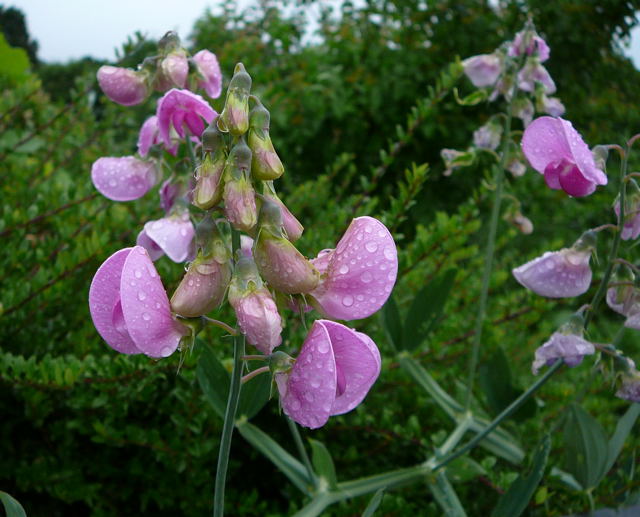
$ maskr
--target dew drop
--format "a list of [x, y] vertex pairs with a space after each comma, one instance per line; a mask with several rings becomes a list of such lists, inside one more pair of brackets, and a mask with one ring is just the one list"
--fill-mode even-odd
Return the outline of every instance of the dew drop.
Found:
[[376, 250], [377, 252], [378, 247], [377, 243], [373, 241], [368, 241], [365, 245], [366, 250], [372, 253], [374, 253]]
[[135, 270], [134, 275], [136, 278], [140, 279], [142, 276], [142, 274], [140, 270]]
[[351, 295], [347, 295], [343, 297], [342, 302], [344, 306], [349, 307], [353, 305], [354, 301], [353, 297]]
[[185, 228], [181, 228], [179, 232], [182, 237], [183, 235], [183, 237], [187, 235], [187, 229]]
[[394, 260], [396, 256], [395, 249], [393, 246], [386, 246], [384, 250], [384, 256], [389, 260]]
[[319, 379], [316, 377], [311, 380], [310, 385], [314, 388], [319, 388], [321, 384]]
[[304, 396], [307, 401], [311, 403], [312, 402], [313, 402], [315, 398], [312, 392], [307, 391]]
[[149, 321], [151, 318], [151, 316], [146, 312], [145, 311], [142, 315], [142, 319], [146, 321]]
[[109, 185], [109, 186], [114, 187], [117, 185], [117, 181], [114, 179], [112, 179], [108, 181]]
[[329, 345], [326, 341], [322, 340], [317, 346], [317, 350], [322, 354], [324, 354], [328, 352], [329, 350]]
[[163, 357], [167, 357], [172, 354], [173, 350], [169, 347], [163, 347], [161, 351], [161, 356]]
[[155, 268], [151, 263], [147, 263], [147, 271], [149, 275], [151, 278], [155, 278], [157, 275]]
[[293, 399], [295, 400], [292, 400], [290, 405], [291, 409], [295, 411], [300, 409], [301, 405], [299, 401], [297, 399]]
[[141, 301], [145, 300], [147, 296], [146, 295], [144, 291], [138, 291], [137, 296], [140, 301]]
[[372, 274], [368, 271], [365, 271], [361, 276], [360, 278], [362, 282], [367, 283], [371, 282], [373, 278]]
[[348, 265], [344, 264], [339, 268], [339, 273], [345, 275], [343, 274], [347, 274], [349, 272], [349, 268]]

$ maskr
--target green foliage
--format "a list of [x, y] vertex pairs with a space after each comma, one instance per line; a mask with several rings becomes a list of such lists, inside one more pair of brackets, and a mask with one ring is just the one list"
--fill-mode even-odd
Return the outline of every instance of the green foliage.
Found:
[[28, 78], [29, 72], [29, 60], [26, 53], [23, 49], [10, 47], [4, 35], [0, 32], [0, 59], [3, 65], [0, 71], [0, 84], [7, 84], [11, 86], [24, 81]]

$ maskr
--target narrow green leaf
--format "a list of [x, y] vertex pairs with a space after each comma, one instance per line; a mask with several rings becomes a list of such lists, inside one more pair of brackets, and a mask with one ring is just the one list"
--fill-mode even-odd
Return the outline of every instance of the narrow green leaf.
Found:
[[388, 338], [394, 347], [397, 349], [402, 346], [403, 341], [402, 334], [402, 324], [398, 308], [394, 297], [390, 296], [388, 300], [383, 307], [381, 312], [382, 324]]
[[230, 379], [230, 375], [214, 354], [210, 347], [205, 345], [200, 347], [202, 351], [196, 370], [197, 379], [207, 399], [217, 414], [222, 418], [224, 418], [228, 395]]
[[445, 304], [455, 279], [456, 271], [451, 269], [439, 275], [417, 293], [410, 308], [403, 326], [403, 339], [401, 348], [405, 350], [413, 350], [421, 344], [436, 327], [443, 312]]
[[566, 470], [571, 473], [584, 489], [595, 488], [604, 475], [608, 456], [608, 445], [606, 436], [600, 424], [583, 409], [576, 404], [571, 404], [565, 424], [565, 454]]
[[315, 471], [318, 476], [326, 481], [329, 489], [335, 489], [337, 486], [337, 479], [334, 465], [330, 454], [325, 445], [321, 442], [313, 439], [309, 439], [312, 450], [312, 461]]
[[481, 476], [487, 476], [487, 471], [480, 464], [468, 456], [464, 455], [447, 465], [447, 474], [449, 479], [454, 483], [463, 483]]
[[635, 403], [630, 406], [626, 412], [618, 422], [614, 433], [608, 443], [607, 460], [603, 473], [604, 476], [612, 467], [621, 451], [625, 441], [631, 430], [637, 418], [640, 414], [640, 404]]
[[[521, 463], [525, 455], [518, 443], [517, 439], [512, 435], [498, 426], [478, 444], [493, 454], [502, 458], [513, 464], [517, 464]], [[474, 417], [470, 425], [470, 430], [476, 433], [480, 433], [489, 425], [488, 421], [481, 418]]]
[[372, 517], [379, 506], [383, 498], [385, 488], [380, 488], [382, 489], [377, 490], [373, 497], [371, 499], [365, 510], [362, 515], [362, 517]]
[[541, 480], [543, 476], [548, 458], [550, 449], [550, 438], [547, 434], [538, 449], [534, 457], [531, 471], [525, 478], [521, 473], [518, 477], [510, 486], [506, 493], [502, 495], [492, 513], [492, 517], [519, 517], [526, 508]]
[[[522, 394], [523, 390], [518, 388], [513, 384], [511, 371], [508, 359], [502, 348], [498, 348], [479, 368], [479, 384], [486, 397], [488, 405], [492, 415], [497, 415]], [[518, 420], [523, 420], [533, 417], [536, 411], [536, 405], [534, 399], [530, 398], [516, 411], [509, 417]]]
[[[220, 417], [224, 418], [229, 390], [230, 374], [219, 361], [209, 346], [201, 346], [202, 351], [196, 371], [198, 381], [207, 399]], [[243, 417], [250, 419], [257, 414], [269, 399], [271, 376], [267, 374], [262, 374], [252, 379], [242, 386], [237, 414], [237, 418]]]
[[437, 502], [443, 510], [443, 514], [449, 517], [466, 517], [466, 513], [464, 510], [456, 493], [443, 470], [441, 470], [436, 475], [435, 482], [430, 484], [429, 486]]
[[21, 504], [14, 498], [7, 493], [0, 490], [0, 499], [2, 502], [6, 513], [6, 517], [26, 517], [26, 513]]
[[453, 89], [455, 99], [458, 104], [464, 106], [471, 106], [476, 105], [482, 102], [488, 98], [488, 91], [485, 89], [479, 89], [468, 95], [460, 99], [457, 88]]
[[311, 482], [308, 478], [306, 469], [303, 465], [269, 436], [257, 427], [244, 420], [237, 421], [236, 427], [242, 436], [256, 449], [264, 455], [301, 491], [306, 494], [310, 493]]
[[430, 394], [438, 405], [451, 417], [455, 419], [458, 413], [463, 412], [463, 407], [444, 390], [427, 371], [412, 358], [405, 353], [402, 353], [398, 356], [400, 364], [418, 384]]

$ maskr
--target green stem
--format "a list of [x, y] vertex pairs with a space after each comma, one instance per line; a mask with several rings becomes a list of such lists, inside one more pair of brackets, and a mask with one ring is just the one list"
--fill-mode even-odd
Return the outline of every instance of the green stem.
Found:
[[195, 170], [198, 164], [193, 145], [192, 141], [191, 141], [189, 133], [187, 131], [187, 135], [186, 142], [188, 151], [190, 159]]
[[[226, 408], [220, 445], [215, 482], [214, 501], [214, 509], [213, 513], [214, 517], [222, 517], [224, 513], [224, 498], [226, 478], [232, 437], [241, 388], [241, 379], [243, 367], [243, 362], [242, 358], [245, 353], [245, 336], [239, 332], [233, 337], [234, 349], [233, 368], [232, 372], [228, 399]], [[236, 231], [232, 229], [232, 249], [235, 256], [235, 251], [240, 248], [240, 234]]]
[[306, 468], [310, 484], [315, 484], [316, 477], [309, 457], [305, 447], [303, 441], [296, 423], [291, 419], [287, 417], [286, 419], [288, 424], [296, 446]]
[[506, 165], [510, 140], [512, 103], [514, 95], [512, 95], [512, 100], [508, 103], [503, 135], [502, 154], [500, 164], [495, 167], [494, 179], [495, 187], [484, 260], [484, 264], [480, 296], [471, 355], [469, 361], [467, 388], [464, 409], [469, 410], [471, 403], [476, 371], [479, 359], [479, 354], [486, 311], [490, 281], [492, 271], [496, 237], [504, 185], [504, 170]]
[[591, 308], [588, 312], [585, 318], [584, 328], [586, 329], [599, 305], [606, 293], [614, 264], [616, 260], [625, 219], [625, 206], [626, 184], [625, 180], [630, 149], [628, 146], [622, 156], [620, 172], [619, 200], [620, 208], [617, 223], [617, 231], [614, 238], [605, 273], [591, 304]]
[[462, 447], [456, 451], [450, 454], [433, 466], [434, 470], [444, 467], [452, 461], [466, 453], [474, 447], [484, 438], [500, 425], [500, 423], [514, 412], [536, 391], [551, 378], [552, 375], [563, 365], [563, 361], [559, 360], [550, 367], [545, 374], [532, 385], [520, 396], [499, 414], [483, 431], [479, 433]]

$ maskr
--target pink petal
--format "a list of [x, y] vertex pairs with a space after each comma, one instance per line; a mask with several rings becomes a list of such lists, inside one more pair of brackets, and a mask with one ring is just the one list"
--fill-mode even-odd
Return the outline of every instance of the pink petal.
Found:
[[387, 228], [379, 220], [366, 216], [354, 219], [335, 249], [332, 253], [326, 275], [318, 287], [310, 293], [316, 300], [325, 314], [332, 318], [350, 320], [368, 317], [382, 307], [388, 298], [396, 280], [398, 264], [396, 247], [392, 237]]
[[138, 146], [138, 152], [142, 157], [146, 157], [152, 145], [158, 143], [157, 139], [158, 131], [158, 120], [157, 116], [153, 115], [144, 122], [140, 130], [137, 146]]
[[127, 354], [141, 353], [131, 338], [125, 326], [121, 324], [122, 309], [120, 303], [120, 283], [122, 271], [125, 261], [133, 248], [125, 248], [114, 253], [98, 269], [92, 281], [89, 292], [89, 308], [94, 325], [103, 339], [116, 351]]
[[147, 251], [153, 262], [157, 260], [164, 255], [164, 251], [157, 245], [155, 241], [151, 239], [143, 229], [138, 235], [136, 241], [136, 245], [144, 247]]
[[144, 227], [144, 231], [148, 237], [156, 243], [172, 261], [180, 263], [186, 261], [193, 254], [192, 243], [195, 234], [195, 230], [193, 225], [189, 218], [189, 212], [184, 212], [183, 214], [166, 217], [159, 220], [151, 221], [147, 222]]
[[[184, 132], [182, 122], [187, 114], [194, 114], [204, 119], [209, 124], [217, 114], [205, 100], [200, 96], [186, 90], [170, 89], [158, 102], [157, 114], [158, 120], [159, 132], [163, 142], [169, 148], [172, 144], [170, 136], [170, 130], [172, 125], [178, 134], [184, 138]], [[201, 136], [197, 134], [194, 136]]]
[[608, 180], [606, 174], [597, 167], [593, 158], [593, 154], [578, 132], [575, 130], [570, 122], [561, 118], [558, 118], [562, 126], [570, 149], [575, 162], [585, 178], [599, 185], [606, 185]]
[[572, 161], [572, 154], [564, 132], [563, 125], [558, 118], [544, 116], [538, 118], [528, 125], [522, 137], [522, 150], [532, 167], [537, 171], [544, 174], [547, 166], [551, 163], [557, 162], [558, 163], [564, 159]]
[[115, 201], [128, 201], [140, 198], [144, 195], [155, 185], [157, 176], [156, 166], [154, 162], [139, 160], [132, 156], [124, 157], [101, 157], [93, 163], [91, 171], [92, 180], [97, 190], [106, 197]]
[[237, 300], [229, 299], [234, 308], [240, 328], [249, 343], [259, 349], [263, 354], [268, 355], [272, 353], [273, 349], [281, 344], [282, 321], [274, 299], [266, 288], [261, 288]]
[[329, 335], [325, 326], [316, 320], [303, 344], [301, 351], [292, 369], [286, 384], [278, 382], [283, 411], [300, 425], [314, 429], [323, 426], [329, 418], [336, 395], [337, 384], [335, 360]]
[[168, 298], [159, 276], [146, 250], [140, 246], [136, 246], [131, 251], [126, 259], [122, 272], [120, 287], [120, 294], [124, 318], [131, 337], [139, 350], [151, 357], [166, 357], [172, 354], [177, 348], [182, 337], [187, 332], [183, 326], [173, 319]]
[[131, 69], [109, 66], [100, 66], [97, 74], [97, 78], [101, 88], [110, 100], [125, 106], [130, 106], [138, 104], [144, 101], [148, 93], [148, 89], [146, 83], [146, 75]]
[[217, 98], [221, 95], [222, 76], [219, 64], [215, 54], [205, 49], [198, 52], [193, 56], [193, 61], [196, 63], [198, 70], [204, 79], [198, 82], [199, 87], [203, 88], [211, 98]]
[[321, 320], [317, 322], [325, 327], [330, 337], [336, 364], [337, 380], [337, 394], [331, 410], [331, 415], [343, 414], [352, 410], [360, 404], [379, 375], [381, 367], [381, 359], [378, 349], [373, 341], [366, 334], [355, 331], [341, 324], [327, 320]]
[[554, 298], [572, 297], [581, 295], [587, 291], [591, 283], [592, 273], [589, 266], [590, 252], [583, 252], [571, 249], [564, 249], [556, 252], [547, 252], [543, 255], [513, 270], [513, 274], [519, 283], [539, 295]]

